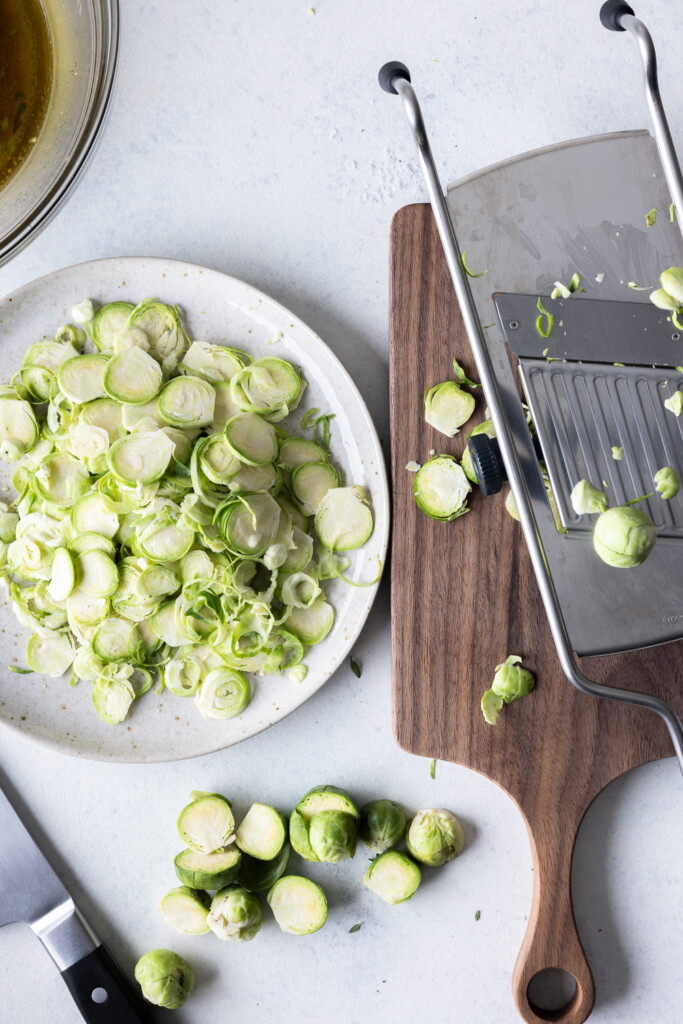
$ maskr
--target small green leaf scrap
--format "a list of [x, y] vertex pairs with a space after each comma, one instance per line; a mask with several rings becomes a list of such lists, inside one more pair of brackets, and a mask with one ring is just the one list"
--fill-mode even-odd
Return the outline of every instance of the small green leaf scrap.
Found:
[[467, 378], [463, 369], [455, 358], [453, 360], [453, 367], [454, 375], [459, 384], [463, 384], [475, 388], [480, 387], [482, 385]]
[[349, 930], [349, 934], [352, 934], [357, 932], [360, 931], [361, 927], [362, 927], [362, 923], [357, 923], [352, 926]]
[[469, 277], [474, 278], [478, 278], [488, 274], [488, 269], [485, 270], [479, 273], [474, 273], [468, 266], [466, 262], [465, 255], [465, 251], [463, 251], [460, 258], [463, 268]]
[[477, 910], [474, 915], [475, 921], [479, 921], [481, 917], [481, 911], [479, 910]]
[[357, 678], [361, 678], [362, 671], [361, 668], [355, 660], [351, 656], [350, 661], [350, 666], [352, 671]]
[[649, 228], [655, 224], [657, 215], [657, 208], [652, 208], [645, 216], [646, 222], [646, 226]]
[[431, 779], [435, 779], [436, 769], [436, 760], [431, 758], [430, 763], [430, 777]]

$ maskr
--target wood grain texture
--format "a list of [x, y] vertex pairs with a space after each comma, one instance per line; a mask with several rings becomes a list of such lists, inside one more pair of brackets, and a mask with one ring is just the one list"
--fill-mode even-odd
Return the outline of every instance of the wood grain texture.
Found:
[[[534, 895], [528, 928], [513, 976], [513, 992], [521, 1017], [530, 1024], [548, 1020], [579, 1024], [589, 1017], [594, 999], [593, 980], [575, 926], [570, 894], [571, 862], [576, 833], [589, 804], [610, 781], [634, 766], [673, 754], [665, 727], [653, 713], [594, 699], [575, 690], [561, 672], [519, 523], [504, 510], [504, 494], [485, 499], [475, 487], [470, 513], [450, 523], [438, 523], [420, 512], [411, 496], [415, 476], [404, 468], [411, 459], [424, 464], [430, 449], [461, 456], [469, 427], [483, 418], [485, 402], [479, 399], [476, 416], [461, 433], [450, 440], [423, 422], [423, 390], [451, 376], [454, 355], [474, 380], [476, 373], [429, 205], [419, 204], [401, 209], [393, 219], [391, 237], [390, 397], [393, 492], [393, 526], [391, 571], [393, 708], [395, 738], [406, 751], [468, 765], [499, 784], [516, 801], [527, 823], [534, 861]], [[624, 655], [582, 660], [581, 670], [598, 681], [657, 693], [683, 712], [683, 647], [680, 643]], [[480, 711], [480, 696], [490, 685], [496, 665], [511, 653], [520, 654], [538, 680], [533, 694], [504, 708], [496, 727], [487, 726]], [[540, 969], [557, 966], [573, 973], [578, 990], [570, 1005], [555, 1015], [532, 1008], [527, 997], [527, 984]]]

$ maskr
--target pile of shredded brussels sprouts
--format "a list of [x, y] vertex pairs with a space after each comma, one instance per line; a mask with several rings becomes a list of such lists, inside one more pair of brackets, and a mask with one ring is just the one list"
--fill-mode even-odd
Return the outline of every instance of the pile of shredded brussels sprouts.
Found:
[[255, 359], [235, 348], [189, 340], [176, 308], [149, 298], [137, 305], [114, 301], [95, 310], [88, 299], [71, 312], [76, 325], [61, 326], [54, 339], [32, 344], [11, 383], [0, 387], [0, 456], [15, 463], [11, 482], [19, 497], [0, 511], [0, 556], [15, 615], [33, 633], [27, 645], [27, 670], [58, 677], [71, 668], [71, 683], [92, 683], [94, 705], [105, 722], [121, 723], [132, 705], [158, 678], [174, 695], [191, 697], [205, 718], [228, 718], [241, 713], [251, 699], [247, 672], [262, 675], [286, 670], [297, 682], [305, 678], [304, 653], [329, 633], [335, 616], [321, 586], [324, 580], [342, 576], [349, 563], [345, 553], [364, 544], [373, 532], [372, 512], [362, 488], [342, 485], [340, 473], [330, 461], [328, 417], [311, 409], [301, 426], [319, 428], [319, 442], [288, 433], [283, 422], [298, 405], [307, 384], [292, 364], [273, 355]]

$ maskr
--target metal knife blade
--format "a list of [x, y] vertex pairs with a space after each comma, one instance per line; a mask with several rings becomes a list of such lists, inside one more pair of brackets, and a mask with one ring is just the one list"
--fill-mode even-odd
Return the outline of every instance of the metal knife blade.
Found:
[[30, 835], [2, 790], [0, 788], [0, 925], [20, 921], [32, 924], [70, 899], [68, 892]]

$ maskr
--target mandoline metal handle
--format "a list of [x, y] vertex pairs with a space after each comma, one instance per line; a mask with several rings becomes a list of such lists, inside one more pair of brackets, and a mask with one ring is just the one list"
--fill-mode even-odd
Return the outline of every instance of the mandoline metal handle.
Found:
[[647, 101], [652, 121], [656, 140], [666, 179], [676, 211], [679, 228], [683, 234], [683, 177], [661, 98], [659, 87], [656, 52], [648, 29], [635, 15], [633, 9], [626, 3], [619, 0], [608, 0], [601, 6], [600, 19], [603, 26], [613, 31], [629, 31], [638, 44], [643, 67]]
[[530, 496], [509, 425], [504, 413], [496, 375], [490, 358], [462, 262], [454, 230], [436, 168], [420, 106], [406, 66], [397, 62], [389, 62], [379, 71], [379, 82], [384, 92], [401, 96], [407, 117], [412, 129], [432, 209], [472, 351], [486, 396], [500, 449], [517, 506], [527, 545], [562, 669], [571, 683], [581, 691], [593, 696], [645, 708], [658, 714], [666, 724], [682, 773], [683, 769], [683, 725], [672, 707], [662, 699], [650, 694], [600, 684], [587, 678], [578, 669], [563, 619], [560, 605], [546, 561], [532, 508]]

